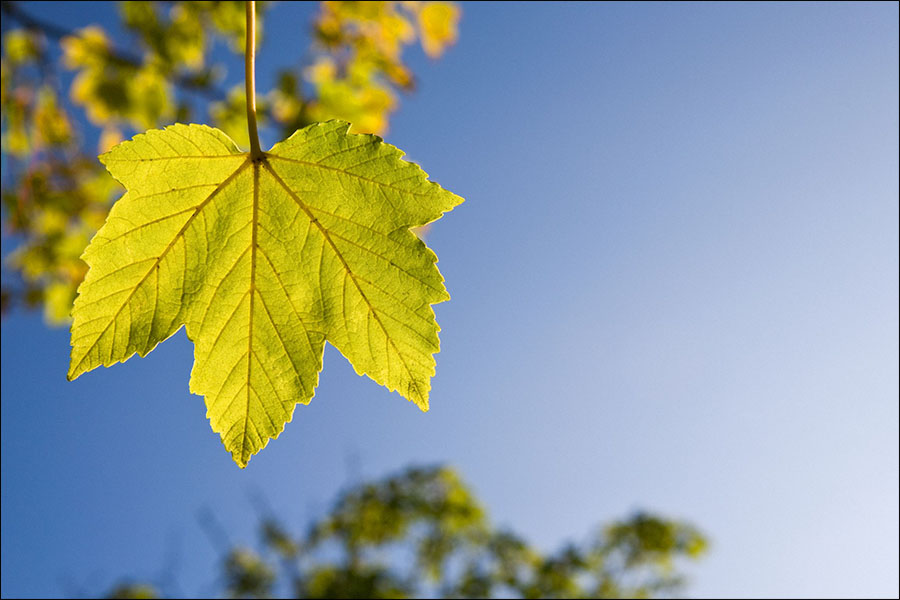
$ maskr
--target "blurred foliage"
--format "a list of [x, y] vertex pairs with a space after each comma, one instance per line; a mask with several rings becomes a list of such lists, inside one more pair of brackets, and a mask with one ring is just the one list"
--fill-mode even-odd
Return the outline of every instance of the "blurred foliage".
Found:
[[109, 598], [127, 600], [140, 600], [158, 598], [157, 593], [155, 588], [151, 585], [138, 583], [129, 583], [125, 584], [121, 584], [112, 589], [107, 596]]
[[[120, 2], [118, 11], [126, 42], [115, 42], [111, 34], [95, 24], [73, 32], [33, 16], [28, 2], [2, 2], [3, 18], [0, 99], [3, 164], [2, 203], [4, 236], [15, 247], [4, 260], [1, 297], [3, 314], [15, 305], [43, 308], [48, 323], [67, 323], [75, 292], [87, 269], [78, 257], [104, 220], [112, 201], [122, 192], [95, 157], [136, 132], [177, 122], [206, 122], [225, 130], [239, 145], [248, 146], [243, 78], [244, 2], [220, 1], [215, 2]], [[297, 48], [297, 55], [309, 58], [279, 71], [272, 90], [257, 90], [260, 126], [276, 129], [280, 139], [313, 122], [335, 118], [351, 121], [354, 131], [384, 134], [398, 103], [398, 93], [415, 89], [415, 76], [403, 61], [403, 50], [418, 40], [427, 56], [438, 58], [456, 39], [460, 10], [448, 2], [322, 2], [312, 25], [309, 49]], [[223, 43], [234, 52], [234, 61], [211, 61], [216, 43]], [[257, 27], [262, 28], [271, 3], [257, 2]], [[230, 65], [241, 82], [227, 90], [221, 88]], [[62, 74], [73, 74], [69, 90], [63, 89]]]
[[[424, 597], [475, 598], [505, 597], [532, 598], [641, 598], [673, 595], [686, 584], [678, 570], [679, 560], [700, 558], [707, 546], [704, 536], [692, 526], [643, 513], [606, 525], [580, 544], [570, 544], [551, 554], [542, 554], [516, 534], [492, 526], [477, 499], [455, 471], [446, 467], [410, 468], [396, 476], [356, 486], [342, 493], [328, 515], [312, 525], [304, 536], [294, 537], [272, 516], [262, 519], [260, 548], [257, 552], [242, 546], [226, 550], [222, 565], [224, 594], [230, 597], [360, 598], [401, 598]], [[124, 595], [131, 589], [141, 593], [160, 591], [147, 584], [132, 584], [115, 587], [113, 597], [140, 597]]]

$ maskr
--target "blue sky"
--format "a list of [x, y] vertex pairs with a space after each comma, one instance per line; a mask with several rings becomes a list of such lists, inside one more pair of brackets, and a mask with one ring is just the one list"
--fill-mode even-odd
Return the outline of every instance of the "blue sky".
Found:
[[[234, 542], [253, 543], [258, 516], [250, 497], [259, 492], [296, 532], [352, 478], [381, 476], [413, 463], [445, 462], [456, 466], [484, 500], [494, 521], [514, 528], [545, 549], [584, 535], [596, 524], [642, 508], [690, 520], [711, 535], [712, 553], [691, 572], [690, 596], [898, 596], [898, 574], [898, 4], [478, 4], [464, 5], [460, 41], [439, 62], [411, 53], [420, 88], [403, 102], [387, 137], [445, 187], [468, 199], [428, 233], [453, 300], [436, 307], [442, 341], [428, 414], [356, 373], [331, 346], [316, 397], [244, 471], [238, 470], [207, 423], [202, 399], [187, 392], [192, 350], [182, 331], [147, 356], [67, 382], [68, 333], [46, 328], [38, 315], [15, 314], [2, 322], [2, 596], [99, 594], [121, 575], [152, 579], [171, 571], [182, 594], [208, 594], [215, 588], [216, 553], [198, 524], [197, 511], [211, 510]], [[287, 3], [273, 7], [256, 64], [262, 90], [278, 67], [302, 58], [312, 6]], [[100, 3], [30, 6], [30, 10], [66, 27], [111, 22], [111, 7]], [[237, 61], [229, 80], [240, 81]]]

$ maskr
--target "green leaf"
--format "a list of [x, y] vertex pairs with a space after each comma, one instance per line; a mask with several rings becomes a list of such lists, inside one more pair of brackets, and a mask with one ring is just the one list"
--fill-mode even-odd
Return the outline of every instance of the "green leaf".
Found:
[[100, 156], [107, 170], [128, 189], [82, 256], [90, 267], [74, 304], [70, 380], [96, 367], [125, 360], [135, 353], [144, 356], [183, 325], [195, 348], [190, 390], [205, 397], [210, 423], [240, 467], [282, 431], [297, 402], [308, 403], [314, 394], [326, 339], [348, 358], [356, 370], [427, 410], [439, 330], [431, 305], [449, 299], [433, 253], [408, 228], [432, 222], [463, 200], [430, 181], [417, 165], [401, 160], [404, 153], [373, 135], [349, 135], [347, 122], [333, 121], [304, 128], [254, 162], [221, 131], [202, 125], [177, 125], [144, 133]]

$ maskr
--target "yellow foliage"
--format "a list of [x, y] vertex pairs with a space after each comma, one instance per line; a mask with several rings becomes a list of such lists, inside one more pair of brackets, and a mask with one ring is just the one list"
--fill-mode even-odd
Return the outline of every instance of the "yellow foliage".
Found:
[[398, 106], [392, 86], [408, 91], [414, 87], [414, 77], [402, 60], [402, 50], [419, 37], [424, 51], [431, 57], [438, 57], [447, 46], [455, 42], [460, 11], [456, 5], [444, 2], [324, 2], [314, 28], [322, 55], [306, 73], [307, 80], [316, 87], [318, 97], [309, 109], [311, 117], [318, 120], [337, 118], [350, 120], [354, 131], [384, 134], [387, 129], [389, 116]]
[[18, 29], [9, 31], [5, 35], [3, 41], [3, 46], [4, 58], [14, 64], [21, 64], [33, 59], [39, 55], [40, 51], [39, 43], [33, 34], [25, 30]]
[[110, 52], [110, 44], [103, 31], [96, 26], [83, 29], [76, 35], [66, 37], [61, 41], [66, 67], [79, 71], [70, 89], [73, 102], [84, 107], [90, 121], [100, 127], [112, 122], [123, 121], [137, 129], [151, 128], [161, 121], [169, 121], [174, 115], [171, 84], [153, 62], [142, 65], [135, 65], [115, 58]]
[[72, 140], [72, 128], [67, 116], [64, 111], [60, 109], [56, 94], [52, 87], [44, 85], [38, 92], [36, 102], [34, 118], [36, 130], [36, 137], [35, 144], [40, 147], [53, 146], [64, 146]]
[[420, 8], [418, 15], [418, 20], [423, 49], [431, 58], [437, 58], [442, 54], [446, 47], [456, 42], [458, 34], [457, 28], [460, 17], [460, 10], [456, 5], [445, 2], [427, 2]]

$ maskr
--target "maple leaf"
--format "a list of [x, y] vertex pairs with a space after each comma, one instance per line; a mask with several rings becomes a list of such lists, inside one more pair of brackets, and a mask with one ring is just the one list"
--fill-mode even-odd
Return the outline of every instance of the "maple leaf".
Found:
[[449, 299], [432, 251], [408, 229], [435, 220], [463, 200], [430, 181], [419, 166], [401, 159], [404, 153], [375, 136], [349, 134], [347, 122], [332, 121], [303, 128], [254, 161], [220, 130], [201, 125], [175, 125], [141, 134], [99, 157], [109, 171], [127, 190], [81, 257], [90, 266], [72, 311], [70, 380], [100, 365], [107, 366], [148, 352], [183, 326], [195, 349], [190, 390], [205, 397], [209, 421], [240, 467], [282, 431], [298, 402], [308, 403], [315, 393], [326, 339], [334, 345], [360, 373], [399, 393], [426, 411], [439, 331], [431, 305]]

